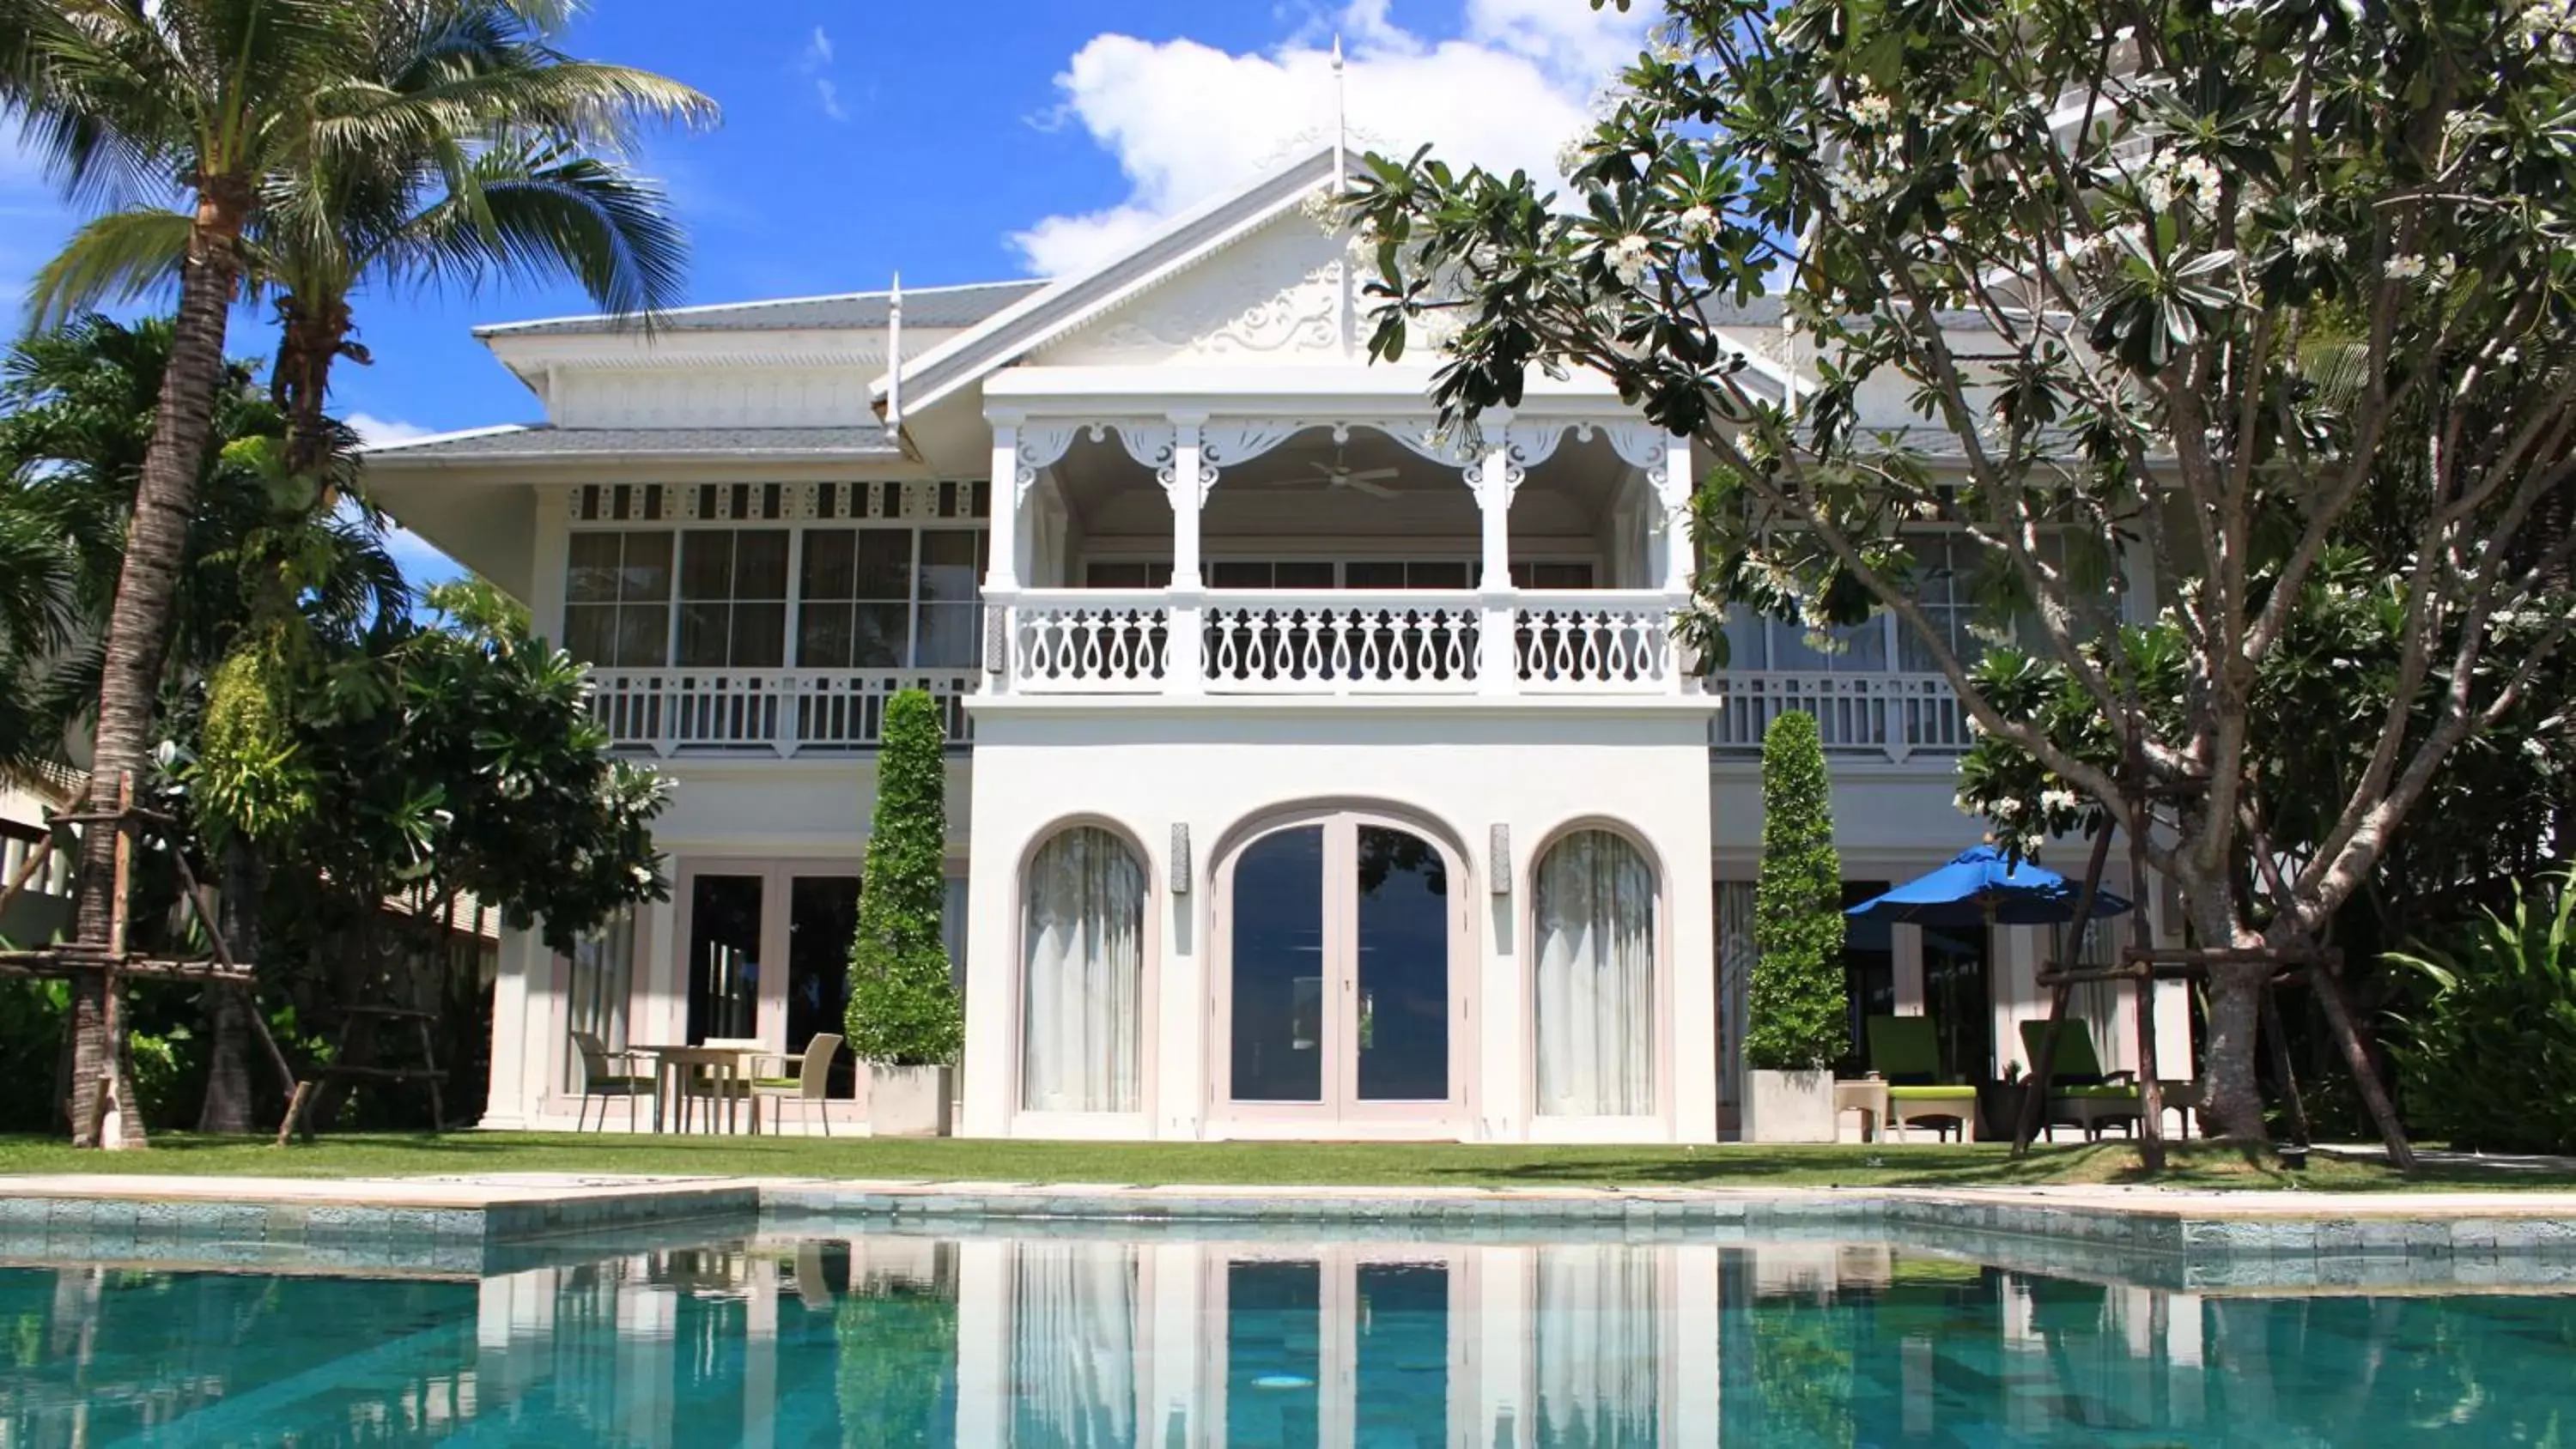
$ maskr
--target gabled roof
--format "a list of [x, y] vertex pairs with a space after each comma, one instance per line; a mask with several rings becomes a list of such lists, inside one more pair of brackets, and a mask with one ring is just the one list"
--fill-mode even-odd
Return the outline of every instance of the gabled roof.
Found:
[[574, 428], [513, 425], [370, 446], [360, 450], [370, 461], [394, 463], [465, 461], [673, 460], [750, 458], [817, 460], [894, 460], [903, 456], [877, 426], [681, 428], [659, 427]]
[[[1295, 205], [1332, 177], [1335, 149], [1326, 146], [1232, 193], [1176, 218], [1139, 245], [1097, 268], [1052, 282], [907, 363], [901, 369], [902, 394], [907, 414], [927, 409], [1033, 349], [1100, 316], [1139, 293], [1198, 262]], [[1345, 176], [1362, 173], [1357, 156], [1345, 160]], [[873, 391], [881, 399], [888, 389], [881, 379]], [[907, 293], [907, 322], [913, 320]]]
[[[672, 308], [655, 321], [659, 328], [675, 331], [882, 330], [888, 324], [892, 292], [883, 290], [797, 298]], [[1046, 281], [1031, 279], [903, 290], [906, 325], [938, 329], [970, 327], [1049, 285]], [[636, 330], [633, 319], [588, 315], [478, 326], [473, 330], [478, 337], [597, 333]]]

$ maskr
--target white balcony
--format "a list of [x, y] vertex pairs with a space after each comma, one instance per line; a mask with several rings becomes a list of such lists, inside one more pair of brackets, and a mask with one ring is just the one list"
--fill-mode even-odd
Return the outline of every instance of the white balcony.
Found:
[[1874, 756], [1899, 764], [1917, 755], [1952, 756], [1965, 751], [1973, 740], [1968, 718], [1947, 679], [1939, 674], [1887, 672], [1726, 671], [1714, 677], [1709, 684], [1724, 700], [1712, 723], [1713, 746], [1722, 753], [1758, 754], [1767, 726], [1782, 713], [1801, 710], [1816, 717], [1825, 749], [1832, 754]]
[[1653, 695], [1697, 692], [1670, 631], [1675, 599], [1656, 591], [1417, 591], [1307, 590], [1221, 591], [1027, 590], [996, 600], [1002, 656], [991, 673], [994, 692], [1034, 695]]
[[907, 687], [927, 689], [941, 704], [950, 741], [966, 743], [969, 725], [961, 702], [977, 685], [973, 670], [768, 669], [598, 667], [592, 671], [591, 712], [609, 731], [616, 748], [662, 756], [828, 754], [875, 748], [880, 743], [885, 701]]

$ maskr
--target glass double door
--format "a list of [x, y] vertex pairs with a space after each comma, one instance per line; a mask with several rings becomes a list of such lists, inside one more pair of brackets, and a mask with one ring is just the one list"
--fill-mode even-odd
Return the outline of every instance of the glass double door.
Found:
[[1338, 814], [1270, 831], [1237, 852], [1221, 886], [1219, 929], [1226, 933], [1229, 963], [1217, 982], [1218, 1081], [1236, 1116], [1313, 1118], [1444, 1117], [1460, 1097], [1452, 1057], [1464, 978], [1464, 911], [1454, 865], [1440, 846], [1391, 822], [1356, 814]]
[[[816, 1033], [843, 1033], [848, 993], [848, 956], [856, 925], [860, 880], [855, 869], [819, 864], [783, 866], [710, 862], [684, 870], [681, 895], [686, 1042], [753, 1038], [793, 1054], [801, 1052]], [[846, 1095], [853, 1066], [845, 1051], [834, 1062], [836, 1094]]]

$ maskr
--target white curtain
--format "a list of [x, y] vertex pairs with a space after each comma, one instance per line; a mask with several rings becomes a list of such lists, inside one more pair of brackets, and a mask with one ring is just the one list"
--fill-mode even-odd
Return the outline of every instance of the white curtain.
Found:
[[1011, 1328], [1011, 1443], [1024, 1449], [1131, 1449], [1137, 1439], [1138, 1297], [1137, 1249], [1133, 1244], [1032, 1240], [1017, 1245]]
[[1753, 881], [1719, 881], [1715, 888], [1719, 1014], [1718, 1031], [1721, 1102], [1740, 1105], [1743, 1097], [1743, 1048], [1752, 967], [1757, 955], [1753, 936], [1755, 893]]
[[1534, 1365], [1539, 1445], [1611, 1449], [1659, 1445], [1660, 1399], [1657, 1368], [1660, 1358], [1656, 1285], [1658, 1248], [1605, 1244], [1537, 1248]]
[[[571, 1033], [590, 1033], [611, 1051], [623, 1050], [628, 1045], [628, 1023], [633, 981], [635, 921], [631, 911], [611, 918], [599, 931], [578, 939], [568, 962], [566, 997], [567, 1042]], [[580, 1090], [585, 1075], [577, 1050], [566, 1050], [566, 1089]]]
[[1655, 1111], [1655, 884], [1653, 871], [1628, 841], [1605, 830], [1575, 831], [1553, 847], [1537, 869], [1535, 886], [1536, 968], [1537, 1110], [1549, 1115], [1645, 1115]]
[[1145, 886], [1143, 867], [1116, 837], [1102, 829], [1078, 826], [1052, 838], [1030, 865], [1025, 895], [1022, 1107], [1039, 1111], [1132, 1112], [1141, 1110], [1142, 969]]

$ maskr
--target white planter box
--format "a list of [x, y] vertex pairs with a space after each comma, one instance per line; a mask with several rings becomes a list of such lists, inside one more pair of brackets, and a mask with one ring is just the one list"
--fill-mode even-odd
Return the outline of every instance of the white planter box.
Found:
[[1746, 1141], [1765, 1143], [1831, 1143], [1837, 1140], [1836, 1115], [1833, 1106], [1833, 1079], [1829, 1070], [1790, 1072], [1755, 1070], [1748, 1072], [1743, 1135]]
[[906, 1067], [869, 1063], [868, 1112], [872, 1135], [883, 1137], [944, 1137], [951, 1133], [951, 1069], [944, 1067]]

